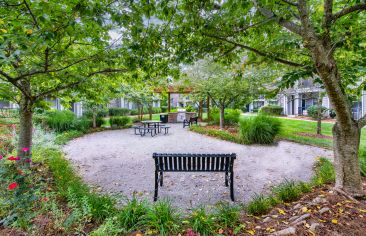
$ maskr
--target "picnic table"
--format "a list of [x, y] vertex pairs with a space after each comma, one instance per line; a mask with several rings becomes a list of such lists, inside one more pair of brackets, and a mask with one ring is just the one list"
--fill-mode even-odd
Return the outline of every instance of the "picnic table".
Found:
[[159, 126], [162, 122], [158, 120], [147, 120], [140, 122], [143, 124], [144, 128], [149, 128], [153, 127], [155, 131], [155, 135], [158, 132], [160, 132]]

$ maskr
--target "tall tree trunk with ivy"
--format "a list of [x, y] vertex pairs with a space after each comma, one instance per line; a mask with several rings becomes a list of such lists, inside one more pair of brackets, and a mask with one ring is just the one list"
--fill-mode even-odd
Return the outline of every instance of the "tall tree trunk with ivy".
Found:
[[[17, 154], [20, 158], [24, 156], [24, 152], [21, 150], [24, 148], [29, 148], [31, 151], [32, 141], [32, 133], [33, 127], [32, 123], [33, 111], [33, 103], [30, 98], [26, 97], [28, 96], [21, 95], [21, 100], [19, 106], [19, 112], [20, 118], [19, 125], [20, 125]], [[30, 87], [29, 83], [24, 83], [24, 89], [30, 90]]]

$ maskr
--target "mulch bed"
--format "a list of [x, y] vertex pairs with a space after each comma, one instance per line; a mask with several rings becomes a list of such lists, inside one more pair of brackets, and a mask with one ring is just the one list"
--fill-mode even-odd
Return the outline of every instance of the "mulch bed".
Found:
[[[273, 209], [269, 214], [260, 217], [256, 217], [245, 215], [242, 219], [245, 225], [244, 233], [240, 235], [294, 235], [299, 236], [306, 235], [339, 236], [343, 235], [348, 236], [366, 236], [366, 200], [355, 202], [333, 190], [331, 185], [316, 189], [302, 197], [301, 199], [295, 202], [282, 204]], [[285, 231], [295, 233], [285, 234]]]
[[[228, 132], [234, 135], [237, 135], [238, 133], [238, 129], [236, 127], [230, 126], [224, 126], [223, 130]], [[220, 127], [217, 125], [208, 125], [210, 126], [206, 126], [205, 128], [210, 129], [220, 130]]]
[[297, 133], [296, 134], [301, 136], [314, 138], [327, 139], [332, 140], [333, 138], [332, 136], [324, 135], [320, 135], [311, 133], [299, 132]]

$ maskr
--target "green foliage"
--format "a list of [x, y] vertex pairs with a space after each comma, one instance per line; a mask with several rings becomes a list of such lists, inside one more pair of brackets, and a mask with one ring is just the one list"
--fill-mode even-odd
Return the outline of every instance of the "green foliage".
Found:
[[152, 230], [161, 235], [168, 235], [171, 233], [175, 234], [178, 232], [180, 225], [180, 217], [169, 201], [163, 200], [164, 201], [159, 201], [152, 206], [151, 210], [150, 208], [144, 218], [143, 222], [144, 226], [151, 230]]
[[361, 175], [365, 177], [366, 177], [366, 151], [365, 149], [361, 149], [360, 153], [359, 154], [360, 163]]
[[135, 198], [132, 198], [134, 199], [128, 201], [127, 204], [122, 207], [119, 211], [116, 216], [117, 218], [117, 223], [122, 230], [126, 233], [136, 230], [137, 230], [143, 226], [142, 224], [145, 216], [147, 214], [149, 206], [148, 206], [146, 202], [143, 202], [139, 201]]
[[280, 106], [276, 105], [266, 105], [268, 106], [264, 106], [260, 108], [260, 113], [266, 114], [269, 115], [276, 115], [278, 116], [282, 114], [283, 110], [284, 109]]
[[66, 110], [61, 111], [59, 110], [54, 110], [47, 112], [45, 115], [45, 122], [48, 127], [58, 132], [61, 132], [74, 129], [74, 124], [77, 118], [73, 112]]
[[[307, 108], [308, 117], [309, 116], [313, 118], [316, 119], [318, 118], [318, 105], [314, 105]], [[325, 115], [324, 114], [328, 109], [326, 107], [322, 106], [321, 109], [321, 116]]]
[[241, 208], [238, 206], [232, 205], [232, 206], [227, 203], [221, 203], [217, 205], [216, 211], [214, 216], [216, 222], [219, 226], [221, 228], [225, 229], [230, 228], [234, 229], [240, 225], [240, 214]]
[[273, 144], [275, 137], [279, 134], [281, 127], [281, 122], [277, 119], [269, 116], [263, 115], [259, 115], [254, 117], [247, 117], [240, 120], [240, 128], [239, 126], [240, 133], [240, 137], [243, 143], [248, 144], [252, 144], [256, 143], [261, 144]]
[[109, 108], [108, 110], [109, 116], [126, 116], [131, 114], [131, 111], [129, 109], [125, 108]]
[[191, 214], [188, 219], [189, 225], [195, 232], [199, 233], [204, 236], [208, 235], [212, 235], [214, 232], [214, 219], [213, 215], [209, 214], [207, 214], [204, 207], [200, 207], [200, 208], [194, 210]]
[[312, 180], [313, 185], [317, 186], [325, 184], [334, 182], [335, 180], [335, 173], [333, 165], [330, 161], [326, 158], [321, 157], [316, 164], [315, 171], [315, 175]]
[[185, 107], [186, 112], [194, 112], [195, 110], [195, 108], [191, 105], [189, 105]]
[[75, 214], [78, 216], [81, 210], [83, 215], [87, 215], [92, 220], [96, 220], [98, 223], [107, 218], [115, 213], [115, 202], [110, 197], [93, 193], [86, 184], [82, 181], [80, 177], [75, 174], [69, 162], [65, 159], [60, 151], [55, 150], [48, 152], [47, 162], [52, 172], [57, 190], [61, 196], [66, 198], [70, 204], [76, 208]]
[[[224, 116], [224, 121], [225, 125], [237, 125], [239, 121], [241, 112], [239, 109], [225, 109]], [[210, 112], [213, 124], [219, 124], [220, 122], [220, 112], [218, 108], [212, 108]]]
[[268, 213], [272, 206], [272, 202], [274, 202], [269, 198], [271, 197], [267, 197], [261, 194], [259, 195], [257, 194], [252, 197], [251, 201], [247, 204], [245, 208], [248, 213], [248, 214], [255, 215], [262, 215]]
[[272, 193], [274, 194], [277, 199], [283, 202], [289, 202], [297, 200], [301, 195], [301, 190], [296, 182], [294, 181], [285, 180], [285, 181], [278, 185], [272, 189]]
[[55, 139], [55, 143], [59, 145], [63, 145], [67, 143], [69, 141], [75, 138], [82, 136], [85, 133], [77, 130], [69, 130], [71, 131], [67, 131], [57, 134]]
[[108, 115], [108, 109], [101, 107], [96, 108], [92, 107], [95, 109], [90, 108], [85, 110], [85, 112], [83, 109], [83, 116], [88, 117], [86, 118], [92, 119], [93, 117], [93, 115], [94, 111], [97, 118], [107, 117]]
[[98, 127], [102, 127], [105, 123], [105, 118], [103, 117], [97, 117], [96, 120], [96, 126]]
[[110, 122], [111, 126], [124, 127], [131, 123], [131, 118], [126, 116], [123, 116], [119, 117], [110, 117]]
[[89, 234], [91, 236], [117, 236], [121, 234], [122, 232], [122, 230], [117, 223], [116, 223], [114, 218], [108, 218], [99, 228]]

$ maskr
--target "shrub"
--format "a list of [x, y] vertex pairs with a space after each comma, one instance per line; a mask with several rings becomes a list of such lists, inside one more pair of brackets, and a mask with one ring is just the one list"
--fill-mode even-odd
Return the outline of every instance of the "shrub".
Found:
[[109, 116], [125, 116], [130, 114], [130, 110], [126, 108], [109, 108], [108, 110]]
[[186, 107], [185, 106], [185, 110], [188, 112], [194, 112], [195, 110], [193, 106], [189, 105]]
[[97, 117], [96, 120], [96, 126], [99, 127], [103, 126], [104, 124], [104, 118], [102, 117]]
[[209, 214], [207, 214], [204, 208], [200, 207], [192, 212], [188, 219], [189, 225], [195, 232], [199, 233], [204, 236], [208, 235], [212, 235], [214, 231], [214, 223], [213, 216]]
[[54, 110], [47, 112], [45, 118], [46, 125], [57, 132], [61, 132], [69, 130], [74, 129], [74, 124], [77, 118], [73, 112], [66, 110], [61, 111], [57, 110]]
[[73, 128], [71, 128], [79, 131], [84, 132], [85, 132], [90, 128], [92, 127], [92, 120], [84, 117], [84, 118], [75, 119], [73, 124]]
[[57, 134], [57, 135], [55, 139], [55, 143], [59, 145], [63, 145], [67, 143], [69, 141], [75, 138], [82, 136], [84, 133], [80, 131], [74, 130], [69, 130], [71, 131], [67, 131]]
[[161, 112], [163, 112], [163, 113], [168, 111], [168, 107], [166, 106], [161, 106]]
[[238, 206], [231, 206], [227, 203], [221, 203], [217, 205], [217, 211], [215, 214], [216, 221], [221, 228], [236, 228], [240, 223], [240, 212], [241, 208]]
[[[102, 117], [107, 117], [109, 113], [109, 109], [105, 108], [98, 108], [96, 112], [96, 116], [97, 118]], [[87, 110], [83, 112], [83, 116], [84, 116], [91, 119], [92, 117], [93, 119], [93, 111], [90, 109], [85, 109]]]
[[159, 107], [153, 107], [152, 111], [153, 109], [153, 114], [157, 114], [162, 112], [162, 109]]
[[265, 196], [261, 194], [260, 195], [256, 194], [257, 195], [254, 195], [249, 203], [245, 207], [248, 214], [257, 215], [262, 215], [266, 213], [268, 213], [272, 206], [272, 202], [270, 198]]
[[170, 233], [177, 234], [179, 227], [180, 218], [178, 214], [172, 206], [169, 201], [163, 200], [165, 201], [160, 201], [153, 205], [153, 207], [146, 212], [148, 213], [144, 216], [143, 225], [149, 229], [159, 233], [161, 235], [167, 235]]
[[[318, 115], [318, 105], [314, 105], [307, 108], [307, 110], [308, 116], [313, 117], [311, 118], [317, 119]], [[323, 117], [324, 113], [325, 112], [327, 111], [327, 108], [323, 106], [321, 108], [321, 113]]]
[[268, 106], [264, 106], [260, 108], [260, 113], [261, 113], [269, 115], [281, 115], [283, 111], [283, 108], [281, 106], [275, 105], [266, 105]]
[[269, 116], [263, 115], [257, 115], [259, 116], [245, 118], [240, 121], [240, 137], [243, 143], [248, 144], [255, 144], [253, 143], [262, 144], [269, 144], [273, 143], [276, 136], [280, 132], [281, 124], [280, 120]]
[[[241, 112], [239, 109], [225, 109], [224, 121], [225, 125], [234, 125], [238, 124]], [[219, 109], [215, 108], [213, 109], [212, 109], [210, 113], [211, 113], [212, 123], [215, 124], [219, 124], [220, 122], [220, 113]]]
[[297, 184], [293, 181], [285, 180], [285, 181], [272, 189], [273, 194], [275, 195], [277, 199], [283, 202], [290, 202], [296, 200], [300, 197], [301, 193], [301, 189], [300, 189], [298, 184]]
[[120, 117], [110, 117], [110, 122], [111, 126], [123, 127], [130, 123], [131, 122], [131, 118], [126, 116], [122, 116]]
[[130, 109], [130, 114], [133, 115], [139, 115], [139, 113], [137, 109], [132, 109], [131, 111]]
[[312, 184], [313, 184], [316, 186], [323, 185], [321, 184], [331, 183], [335, 181], [335, 173], [333, 165], [330, 160], [329, 160], [325, 158], [321, 157], [316, 164], [315, 169], [315, 175], [312, 180]]
[[131, 199], [133, 200], [128, 201], [126, 205], [122, 207], [122, 208], [117, 215], [117, 222], [124, 233], [127, 233], [138, 229], [143, 226], [142, 225], [143, 218], [147, 212], [148, 208], [148, 206], [146, 202], [141, 202], [139, 201], [135, 198]]

